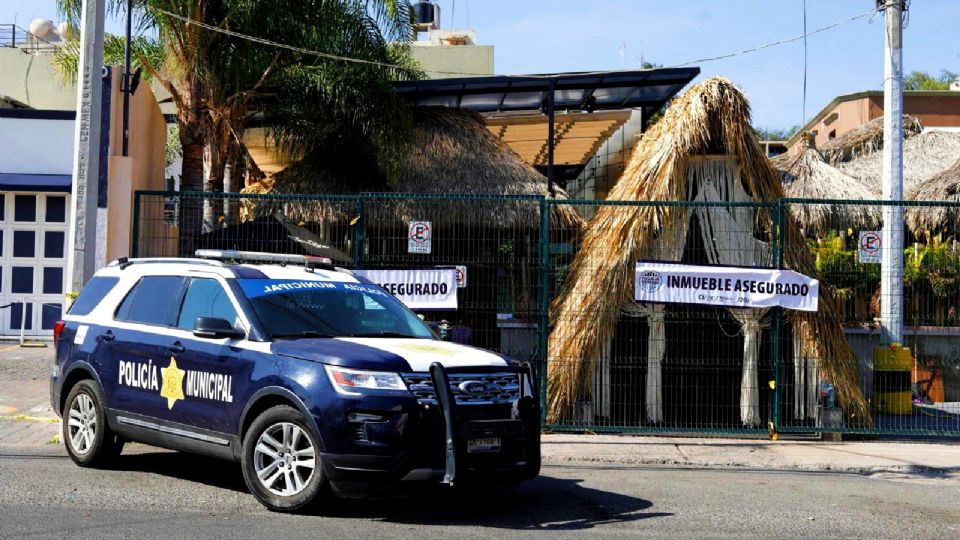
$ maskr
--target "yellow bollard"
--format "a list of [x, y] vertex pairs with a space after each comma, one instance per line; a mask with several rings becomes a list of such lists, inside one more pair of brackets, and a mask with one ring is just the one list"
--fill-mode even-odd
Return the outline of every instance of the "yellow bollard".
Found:
[[913, 365], [913, 359], [909, 348], [903, 347], [899, 344], [893, 344], [887, 347], [877, 347], [874, 351], [874, 403], [877, 412], [898, 415], [907, 415], [912, 413], [912, 402], [911, 373]]

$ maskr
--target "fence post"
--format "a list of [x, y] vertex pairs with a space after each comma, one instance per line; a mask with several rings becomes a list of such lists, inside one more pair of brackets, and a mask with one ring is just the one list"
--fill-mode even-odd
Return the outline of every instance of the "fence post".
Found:
[[[778, 437], [777, 433], [781, 426], [782, 380], [781, 374], [782, 370], [781, 353], [782, 328], [784, 317], [784, 311], [782, 307], [776, 307], [773, 314], [774, 318], [772, 326], [772, 344], [771, 351], [773, 363], [774, 378], [773, 383], [773, 403], [772, 420], [770, 428], [771, 436], [775, 441]], [[785, 230], [786, 223], [785, 216], [785, 204], [782, 198], [778, 200], [773, 218], [774, 227], [773, 242], [773, 262], [778, 270], [784, 267]]]
[[133, 208], [132, 221], [131, 244], [130, 248], [131, 258], [138, 258], [139, 250], [140, 215], [141, 191], [137, 190], [134, 194]]
[[550, 293], [549, 289], [550, 273], [550, 216], [553, 201], [542, 197], [539, 202], [540, 208], [540, 224], [539, 239], [540, 255], [539, 282], [540, 317], [538, 330], [540, 358], [538, 369], [538, 382], [540, 394], [540, 403], [541, 425], [546, 426], [547, 400], [547, 380], [548, 358], [549, 318]]
[[353, 238], [353, 252], [352, 257], [354, 261], [355, 268], [363, 268], [364, 251], [365, 243], [365, 197], [360, 197], [356, 203], [356, 209], [358, 216], [354, 223]]

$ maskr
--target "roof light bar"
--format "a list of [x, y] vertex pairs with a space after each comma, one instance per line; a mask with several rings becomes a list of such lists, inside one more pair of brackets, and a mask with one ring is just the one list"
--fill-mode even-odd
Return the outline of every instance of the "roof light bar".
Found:
[[195, 252], [196, 257], [206, 259], [250, 261], [273, 262], [283, 264], [322, 265], [332, 267], [333, 264], [331, 258], [290, 254], [282, 254], [262, 252], [257, 252], [230, 250], [218, 250], [202, 249]]

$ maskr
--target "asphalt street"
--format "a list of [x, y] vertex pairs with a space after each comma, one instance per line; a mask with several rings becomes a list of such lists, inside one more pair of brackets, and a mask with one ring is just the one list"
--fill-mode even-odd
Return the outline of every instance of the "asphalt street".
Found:
[[99, 538], [218, 538], [309, 537], [392, 538], [514, 538], [534, 536], [564, 537], [705, 536], [875, 537], [956, 538], [960, 535], [960, 482], [939, 477], [872, 477], [838, 474], [576, 464], [546, 466], [541, 477], [517, 488], [482, 492], [437, 490], [418, 493], [405, 499], [323, 502], [304, 515], [273, 514], [263, 509], [245, 489], [238, 465], [137, 445], [126, 450], [113, 470], [80, 469], [66, 457], [60, 445], [40, 448], [0, 448], [0, 538], [94, 537]]

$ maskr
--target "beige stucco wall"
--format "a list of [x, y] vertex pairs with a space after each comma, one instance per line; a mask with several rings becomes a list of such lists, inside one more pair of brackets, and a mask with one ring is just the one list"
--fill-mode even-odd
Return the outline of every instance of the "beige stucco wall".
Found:
[[[837, 103], [833, 108], [822, 112], [822, 117], [813, 125], [807, 128], [817, 131], [815, 142], [819, 147], [832, 138], [839, 136], [867, 122], [883, 115], [883, 94], [877, 93], [873, 95], [865, 95]], [[921, 92], [905, 92], [904, 97], [904, 113], [920, 120], [921, 124], [924, 128], [935, 127], [960, 127], [960, 92], [947, 92], [919, 91]], [[796, 136], [790, 139], [791, 148], [801, 140]], [[832, 119], [835, 113], [837, 118]]]
[[[108, 207], [107, 259], [111, 260], [130, 255], [133, 211], [133, 193], [138, 190], [164, 190], [166, 123], [149, 84], [141, 84], [130, 100], [130, 110], [129, 157], [122, 156], [123, 114], [123, 95], [120, 89], [120, 68], [115, 68], [114, 73], [119, 75], [112, 78], [112, 97], [111, 101], [109, 165], [110, 169]], [[145, 204], [141, 209], [141, 223], [162, 223], [162, 204]], [[175, 239], [177, 235], [171, 231], [170, 236]]]
[[814, 128], [817, 132], [815, 140], [817, 146], [821, 146], [829, 140], [855, 128], [870, 120], [878, 115], [882, 115], [882, 107], [877, 110], [876, 105], [868, 98], [862, 98], [841, 103], [821, 119]]
[[494, 47], [487, 45], [447, 45], [443, 46], [411, 46], [410, 51], [413, 58], [418, 61], [426, 72], [428, 79], [460, 77], [472, 75], [492, 75], [494, 71]]
[[0, 48], [0, 95], [5, 95], [38, 109], [61, 110], [74, 110], [76, 106], [76, 90], [73, 84], [63, 84], [56, 78], [51, 64], [52, 56], [48, 54], [33, 55], [24, 53], [21, 49], [9, 48]]

